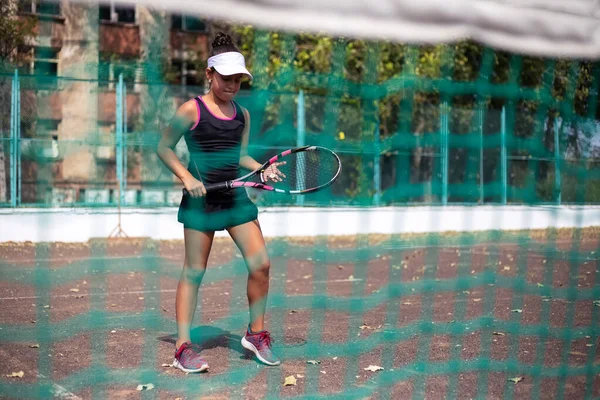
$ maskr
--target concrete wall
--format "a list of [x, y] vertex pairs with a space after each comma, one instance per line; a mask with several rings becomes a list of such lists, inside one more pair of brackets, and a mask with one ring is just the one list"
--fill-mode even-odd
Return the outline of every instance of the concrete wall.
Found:
[[[265, 237], [336, 235], [347, 235], [371, 233], [389, 234], [396, 233], [425, 233], [432, 232], [543, 229], [551, 227], [562, 228], [600, 226], [600, 206], [577, 207], [561, 206], [474, 206], [418, 207], [360, 208], [327, 209], [321, 208], [266, 208], [260, 210], [259, 218]], [[85, 242], [92, 238], [106, 238], [118, 224], [117, 209], [78, 209], [0, 209], [0, 242], [13, 241], [35, 241]], [[149, 209], [125, 209], [122, 214], [122, 228], [129, 237], [150, 237], [156, 239], [183, 239], [183, 226], [177, 222], [177, 207]], [[219, 232], [216, 236], [226, 236], [226, 232]]]

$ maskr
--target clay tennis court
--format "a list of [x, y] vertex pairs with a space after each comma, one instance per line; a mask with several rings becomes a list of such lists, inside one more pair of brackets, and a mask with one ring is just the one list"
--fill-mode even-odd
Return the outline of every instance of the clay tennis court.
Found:
[[[207, 373], [188, 375], [170, 366], [174, 352], [176, 286], [183, 261], [183, 242], [142, 239], [95, 240], [82, 244], [52, 243], [0, 243], [0, 398], [37, 398], [90, 399], [98, 396], [116, 399], [237, 398], [311, 397], [406, 398], [563, 398], [576, 399], [600, 396], [598, 342], [598, 256], [600, 244], [597, 228], [578, 231], [561, 231], [551, 237], [543, 233], [479, 235], [332, 237], [281, 240], [272, 238], [268, 243], [272, 263], [267, 325], [275, 339], [274, 348], [283, 360], [281, 367], [267, 367], [257, 363], [239, 344], [247, 322], [246, 273], [242, 257], [230, 239], [216, 239], [201, 290], [192, 339], [201, 345], [211, 370]], [[295, 377], [295, 385], [283, 386], [287, 376]], [[376, 371], [364, 370], [370, 366], [383, 367]]]

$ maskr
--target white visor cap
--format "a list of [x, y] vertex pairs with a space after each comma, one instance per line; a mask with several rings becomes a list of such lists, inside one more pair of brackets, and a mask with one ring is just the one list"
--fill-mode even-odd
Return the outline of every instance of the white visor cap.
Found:
[[253, 79], [253, 78], [249, 71], [246, 69], [244, 56], [238, 52], [226, 52], [210, 57], [208, 60], [208, 68], [213, 68], [220, 74], [225, 76], [239, 74], [244, 74]]

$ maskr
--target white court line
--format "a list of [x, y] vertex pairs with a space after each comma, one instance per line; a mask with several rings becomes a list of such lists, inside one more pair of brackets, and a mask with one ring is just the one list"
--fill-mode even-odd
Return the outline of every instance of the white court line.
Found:
[[[35, 373], [36, 377], [39, 378], [50, 381], [52, 386], [51, 391], [54, 396], [62, 399], [73, 400], [82, 400], [82, 398], [69, 391], [64, 387], [53, 382], [44, 375], [43, 374]], [[1, 353], [4, 353], [2, 358], [6, 361], [7, 358], [10, 358], [12, 362], [16, 363], [17, 365], [21, 362], [13, 356], [10, 356], [4, 351], [0, 350]]]
[[[89, 256], [71, 257], [35, 258], [0, 259], [0, 263], [46, 262], [59, 260], [70, 261], [118, 260], [149, 258], [159, 258], [174, 261], [180, 261], [183, 256], [183, 251], [182, 256], [168, 255], [158, 255], [154, 254], [125, 256], [111, 256], [93, 257]], [[491, 246], [495, 247], [508, 246], [518, 246], [521, 244], [517, 242], [496, 243], [489, 241], [479, 243], [467, 244], [420, 244], [422, 245], [409, 244], [405, 246], [401, 244], [397, 245], [384, 245], [382, 249], [389, 250], [402, 250], [436, 248], [448, 251], [453, 251], [457, 248], [471, 248], [475, 246]], [[573, 240], [558, 240], [550, 242], [541, 242], [537, 243], [541, 246], [568, 244], [572, 244]], [[594, 242], [594, 239], [580, 239], [578, 243], [587, 242]], [[535, 244], [538, 240], [533, 240], [531, 244]], [[338, 249], [333, 248], [328, 250], [334, 251]], [[346, 247], [340, 250], [348, 250]]]
[[135, 256], [114, 256], [92, 257], [87, 256], [75, 257], [65, 257], [43, 258], [20, 258], [16, 259], [0, 260], [1, 263], [12, 263], [35, 262], [42, 262], [65, 261], [73, 261], [114, 260], [134, 260], [144, 258], [161, 258], [173, 260], [179, 260], [179, 258], [174, 256], [146, 255], [137, 255]]
[[[108, 292], [101, 294], [68, 294], [51, 296], [51, 298], [74, 298], [83, 296], [84, 297], [93, 297], [106, 296], [106, 297], [130, 294], [143, 294], [166, 293], [171, 293], [176, 292], [176, 289], [166, 289], [164, 290], [148, 290], [130, 291], [112, 292]], [[313, 284], [348, 282], [353, 282], [362, 281], [362, 279], [353, 278], [355, 279], [344, 279], [330, 280], [312, 281]], [[16, 297], [0, 297], [0, 301], [5, 300], [32, 300], [39, 299], [40, 296], [18, 296]], [[204, 287], [200, 287], [200, 291], [215, 290], [223, 290], [223, 288], [208, 285]]]
[[37, 373], [39, 374], [36, 374], [38, 378], [41, 378], [46, 379], [52, 382], [52, 387], [51, 392], [57, 397], [62, 399], [73, 400], [82, 400], [82, 398], [69, 391], [64, 387], [53, 382], [45, 376], [41, 374]]

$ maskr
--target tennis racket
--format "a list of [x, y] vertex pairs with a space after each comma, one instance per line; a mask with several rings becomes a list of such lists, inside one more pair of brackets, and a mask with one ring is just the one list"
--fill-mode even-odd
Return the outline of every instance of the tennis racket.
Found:
[[[207, 193], [245, 187], [289, 194], [304, 194], [320, 190], [330, 185], [339, 177], [341, 170], [341, 163], [339, 157], [332, 151], [326, 148], [317, 146], [304, 146], [287, 150], [272, 157], [259, 168], [237, 179], [228, 181], [204, 185]], [[265, 170], [275, 163], [279, 171], [285, 176], [281, 182], [268, 182], [265, 176]], [[187, 189], [183, 189], [184, 195], [188, 195]]]

